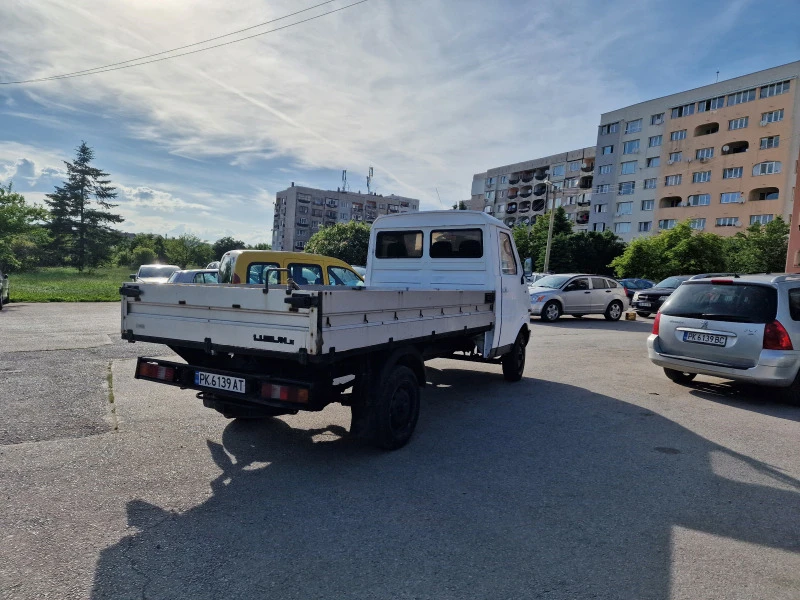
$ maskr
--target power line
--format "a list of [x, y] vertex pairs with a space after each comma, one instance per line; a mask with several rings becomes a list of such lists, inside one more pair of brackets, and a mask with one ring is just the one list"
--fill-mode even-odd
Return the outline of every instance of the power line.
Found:
[[321, 14], [270, 30], [199, 49], [150, 60], [146, 59], [167, 54], [183, 49], [203, 44], [279, 21], [330, 3], [336, 0], [329, 0], [303, 10], [253, 26], [202, 41], [134, 59], [69, 73], [39, 78], [14, 81], [1, 81], [0, 85], [24, 84], [86, 76], [140, 66], [198, 53], [237, 43], [279, 31], [314, 20], [367, 2], [370, 0], [359, 0], [345, 6], [330, 10]]

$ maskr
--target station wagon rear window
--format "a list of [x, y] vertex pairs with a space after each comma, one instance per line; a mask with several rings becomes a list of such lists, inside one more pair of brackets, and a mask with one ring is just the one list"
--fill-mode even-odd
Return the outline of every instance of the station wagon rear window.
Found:
[[422, 258], [423, 235], [421, 231], [384, 231], [377, 233], [375, 253], [376, 258], [388, 259], [401, 258]]
[[671, 316], [704, 319], [712, 321], [751, 323], [770, 323], [776, 318], [777, 308], [777, 291], [773, 287], [751, 284], [719, 283], [704, 282], [700, 283], [684, 282], [669, 298], [660, 311], [664, 314]]
[[429, 253], [431, 258], [482, 258], [483, 252], [482, 230], [478, 229], [453, 229], [451, 230], [435, 230], [431, 232]]

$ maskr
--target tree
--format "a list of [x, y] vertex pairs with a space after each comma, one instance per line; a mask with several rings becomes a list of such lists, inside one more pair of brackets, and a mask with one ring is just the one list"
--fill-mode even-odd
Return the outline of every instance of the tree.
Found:
[[467, 206], [465, 202], [466, 201], [460, 201], [456, 204], [452, 204], [452, 210], [468, 210]]
[[47, 217], [47, 211], [42, 207], [28, 205], [22, 195], [14, 191], [10, 181], [6, 186], [0, 185], [0, 267], [7, 271], [18, 269], [27, 270], [38, 265], [41, 255], [39, 245], [49, 242], [46, 233], [39, 223], [43, 222]]
[[[610, 230], [600, 232], [574, 232], [567, 237], [567, 247], [563, 250], [572, 260], [568, 271], [608, 275], [613, 275], [613, 270], [610, 265], [612, 261], [623, 253], [626, 247], [624, 242]], [[551, 262], [553, 253], [551, 252]]]
[[190, 234], [184, 234], [176, 238], [167, 239], [166, 243], [167, 261], [184, 269], [191, 264], [204, 266], [212, 260], [213, 255], [211, 246], [194, 235]]
[[312, 236], [305, 247], [305, 252], [320, 254], [340, 259], [351, 265], [366, 265], [370, 230], [370, 226], [365, 223], [351, 221], [344, 223], [338, 223], [328, 227], [324, 227]]
[[789, 226], [779, 215], [772, 221], [763, 226], [757, 223], [752, 225], [743, 233], [739, 233], [735, 236], [727, 240], [728, 269], [737, 272], [763, 272], [772, 273], [784, 271], [788, 248]]
[[225, 253], [232, 250], [247, 248], [247, 245], [242, 240], [237, 240], [230, 236], [221, 238], [212, 244], [213, 257], [212, 260], [220, 260]]
[[[535, 268], [541, 269], [543, 265], [549, 226], [550, 213], [540, 216], [532, 226], [518, 225], [513, 230], [514, 239], [522, 262], [527, 258], [532, 258]], [[562, 207], [557, 207], [554, 216], [553, 239], [562, 234], [572, 234], [572, 224]], [[554, 251], [551, 247], [551, 264], [554, 259]]]
[[137, 268], [144, 264], [151, 264], [156, 262], [157, 256], [155, 252], [151, 247], [145, 246], [136, 246], [131, 253], [131, 263], [129, 266], [134, 269], [139, 269]]
[[107, 178], [109, 174], [91, 165], [95, 153], [84, 141], [77, 149], [74, 162], [64, 161], [67, 169], [67, 181], [45, 197], [51, 213], [48, 227], [53, 237], [52, 249], [80, 271], [97, 266], [109, 257], [111, 248], [119, 235], [108, 225], [122, 222], [124, 218], [109, 211], [116, 206], [108, 201], [116, 197], [115, 189]]
[[267, 243], [258, 243], [256, 244], [247, 246], [247, 249], [262, 250], [270, 250], [272, 249], [271, 244]]

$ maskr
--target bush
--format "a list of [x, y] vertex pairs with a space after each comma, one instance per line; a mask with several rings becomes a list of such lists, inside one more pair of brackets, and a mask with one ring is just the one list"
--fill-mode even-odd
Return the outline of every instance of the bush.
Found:
[[129, 266], [133, 269], [138, 269], [138, 267], [144, 264], [151, 264], [156, 262], [157, 255], [153, 249], [145, 246], [141, 246], [134, 248], [131, 254], [132, 260]]

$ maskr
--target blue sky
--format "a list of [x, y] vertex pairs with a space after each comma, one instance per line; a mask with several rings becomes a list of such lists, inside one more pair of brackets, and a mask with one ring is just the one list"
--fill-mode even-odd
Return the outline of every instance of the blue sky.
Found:
[[[206, 52], [144, 66], [85, 77], [0, 88], [0, 181], [9, 181], [31, 201], [38, 202], [63, 179], [63, 165], [83, 139], [96, 150], [96, 165], [110, 173], [119, 193], [117, 211], [125, 217], [122, 230], [177, 235], [187, 231], [211, 242], [228, 234], [252, 243], [270, 240], [274, 193], [294, 183], [335, 190], [346, 168], [352, 190], [366, 190], [365, 173], [373, 165], [375, 190], [420, 198], [424, 209], [441, 208], [436, 189], [446, 207], [469, 196], [472, 175], [488, 168], [594, 144], [600, 113], [715, 81], [717, 69], [721, 80], [800, 59], [800, 4], [795, 0], [672, 1], [597, 1], [371, 0], [359, 6], [272, 34]], [[34, 3], [12, 0], [1, 3], [0, 81], [49, 76], [125, 60], [224, 34], [316, 4], [320, 0], [242, 0], [233, 4], [211, 0], [39, 0]], [[349, 0], [339, 0], [281, 24], [349, 4]]]

